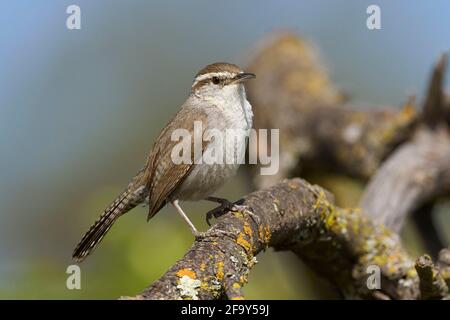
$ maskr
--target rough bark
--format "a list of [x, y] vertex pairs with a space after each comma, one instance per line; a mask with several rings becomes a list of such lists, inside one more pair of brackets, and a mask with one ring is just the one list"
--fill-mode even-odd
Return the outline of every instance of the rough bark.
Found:
[[[397, 234], [390, 231], [383, 226], [375, 224], [359, 210], [342, 209], [333, 205], [333, 197], [321, 187], [312, 185], [301, 179], [291, 179], [282, 182], [272, 187], [251, 193], [244, 199], [242, 204], [246, 209], [241, 212], [229, 212], [219, 218], [217, 222], [206, 234], [204, 238], [196, 240], [184, 257], [178, 261], [161, 277], [134, 299], [216, 299], [224, 297], [235, 299], [243, 299], [242, 288], [246, 282], [250, 270], [256, 261], [255, 256], [269, 246], [279, 250], [291, 250], [321, 275], [333, 283], [347, 298], [400, 299], [414, 299], [420, 297], [420, 280], [424, 283], [423, 287], [428, 291], [434, 278], [425, 277], [419, 280], [414, 261], [404, 250]], [[381, 268], [381, 290], [369, 290], [366, 283], [370, 265]], [[443, 293], [448, 284], [440, 282]]]
[[361, 206], [376, 222], [383, 223], [396, 232], [400, 231], [408, 215], [439, 196], [450, 193], [450, 136], [446, 127], [441, 130], [433, 131], [426, 129], [418, 131], [413, 140], [401, 146], [380, 168], [370, 182], [361, 201]]

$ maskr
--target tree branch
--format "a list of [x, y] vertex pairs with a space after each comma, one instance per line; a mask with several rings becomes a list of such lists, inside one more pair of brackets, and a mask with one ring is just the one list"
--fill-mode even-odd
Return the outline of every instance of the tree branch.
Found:
[[446, 116], [446, 110], [444, 90], [444, 81], [446, 69], [447, 59], [447, 54], [442, 54], [439, 58], [435, 66], [430, 80], [427, 95], [424, 104], [423, 109], [423, 113], [422, 117], [425, 123], [432, 128], [441, 123]]
[[362, 198], [360, 206], [375, 222], [384, 224], [396, 232], [400, 231], [407, 216], [428, 202], [439, 196], [450, 192], [450, 136], [446, 130], [441, 130], [437, 132], [425, 129], [418, 132], [412, 141], [404, 144], [392, 154], [390, 158], [381, 166], [368, 185]]
[[[218, 219], [217, 223], [207, 232], [205, 237], [197, 240], [183, 258], [178, 261], [161, 277], [134, 299], [216, 299], [224, 297], [239, 299], [243, 298], [241, 289], [247, 281], [249, 271], [255, 263], [255, 256], [269, 246], [279, 250], [291, 250], [321, 275], [330, 281], [348, 298], [379, 298], [412, 299], [420, 297], [419, 281], [414, 262], [404, 250], [397, 235], [380, 225], [373, 224], [360, 210], [348, 210], [337, 207], [333, 204], [333, 197], [322, 188], [311, 185], [302, 179], [290, 179], [273, 186], [250, 194], [242, 201], [248, 212], [229, 212]], [[381, 290], [369, 290], [366, 284], [368, 275], [367, 266], [379, 266], [381, 273]]]

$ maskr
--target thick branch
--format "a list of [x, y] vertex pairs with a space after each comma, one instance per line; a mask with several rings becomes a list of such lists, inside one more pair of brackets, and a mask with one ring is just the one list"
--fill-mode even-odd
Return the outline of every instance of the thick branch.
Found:
[[412, 213], [423, 205], [439, 196], [450, 192], [450, 136], [447, 130], [433, 131], [425, 129], [418, 132], [412, 141], [404, 144], [390, 156], [374, 176], [367, 187], [361, 202], [361, 207], [375, 222], [384, 224], [389, 228], [396, 232], [400, 231], [408, 214]]
[[[205, 237], [196, 241], [184, 257], [178, 261], [161, 277], [135, 298], [142, 299], [215, 299], [225, 296], [236, 299], [242, 298], [241, 288], [246, 283], [249, 271], [255, 262], [254, 256], [269, 246], [279, 250], [291, 250], [321, 275], [336, 285], [347, 297], [356, 298], [417, 298], [419, 294], [419, 281], [414, 266], [414, 261], [404, 252], [397, 235], [382, 227], [374, 224], [358, 210], [345, 210], [334, 206], [332, 196], [320, 187], [311, 185], [300, 179], [293, 179], [284, 181], [272, 187], [252, 193], [245, 198], [243, 204], [249, 210], [245, 212], [229, 212], [218, 219], [217, 223], [207, 232]], [[379, 266], [382, 275], [381, 290], [369, 290], [366, 284], [367, 266]]]
[[426, 98], [424, 104], [423, 109], [423, 113], [422, 118], [426, 124], [433, 128], [439, 124], [441, 124], [447, 113], [445, 102], [444, 85], [444, 80], [446, 69], [447, 59], [447, 55], [443, 53], [440, 57], [434, 68], [430, 81]]

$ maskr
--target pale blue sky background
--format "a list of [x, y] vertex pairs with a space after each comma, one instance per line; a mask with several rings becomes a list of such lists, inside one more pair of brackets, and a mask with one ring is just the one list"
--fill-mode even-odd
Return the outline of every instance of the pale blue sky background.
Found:
[[[83, 211], [84, 205], [96, 191], [108, 187], [120, 189], [141, 165], [154, 137], [186, 97], [194, 74], [206, 63], [223, 60], [239, 63], [246, 61], [253, 45], [268, 33], [282, 29], [292, 30], [314, 42], [327, 66], [333, 80], [356, 100], [372, 104], [400, 105], [410, 93], [417, 93], [421, 97], [432, 65], [440, 53], [450, 49], [450, 1], [423, 1], [324, 1], [155, 1], [133, 0], [57, 1], [1, 0], [0, 8], [0, 284], [14, 271], [27, 267], [24, 261], [37, 256], [52, 259], [66, 259], [80, 234], [97, 213]], [[70, 4], [80, 5], [82, 12], [82, 31], [68, 31], [65, 27], [66, 7]], [[366, 27], [366, 9], [369, 4], [377, 4], [381, 6], [382, 31], [369, 31]]]

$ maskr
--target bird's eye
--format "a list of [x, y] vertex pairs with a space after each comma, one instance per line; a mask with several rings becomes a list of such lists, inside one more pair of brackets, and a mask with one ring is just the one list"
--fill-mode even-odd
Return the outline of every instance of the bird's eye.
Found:
[[218, 77], [213, 77], [212, 80], [213, 84], [217, 84], [216, 85], [220, 83], [220, 78]]

